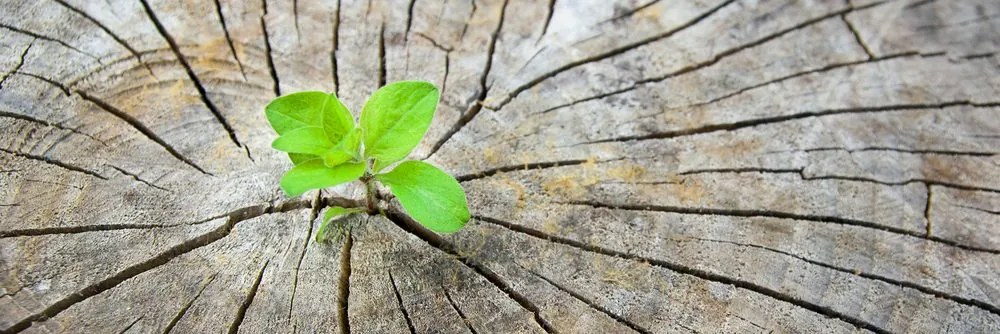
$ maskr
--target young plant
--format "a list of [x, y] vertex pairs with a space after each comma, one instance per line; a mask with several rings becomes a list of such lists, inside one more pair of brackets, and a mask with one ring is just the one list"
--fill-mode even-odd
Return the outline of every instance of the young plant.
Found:
[[326, 188], [358, 180], [366, 186], [366, 208], [331, 207], [325, 211], [323, 222], [317, 234], [317, 241], [321, 241], [330, 235], [329, 225], [338, 219], [357, 212], [378, 213], [376, 202], [376, 182], [387, 186], [411, 218], [433, 231], [440, 233], [452, 233], [463, 227], [470, 218], [464, 191], [455, 178], [428, 163], [415, 160], [403, 161], [390, 170], [385, 170], [405, 158], [421, 140], [431, 123], [439, 97], [438, 89], [430, 83], [417, 81], [400, 81], [382, 87], [369, 98], [362, 109], [359, 126], [345, 106], [334, 95], [321, 92], [300, 92], [278, 97], [268, 104], [265, 111], [268, 120], [279, 136], [272, 144], [273, 148], [287, 153], [294, 166], [281, 178], [281, 188], [290, 196], [298, 196], [309, 190]]

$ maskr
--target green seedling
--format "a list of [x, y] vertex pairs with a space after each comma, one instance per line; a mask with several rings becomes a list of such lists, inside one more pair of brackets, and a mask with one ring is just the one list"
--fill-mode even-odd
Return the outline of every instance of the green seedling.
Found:
[[366, 212], [370, 214], [379, 213], [376, 196], [377, 183], [387, 186], [409, 216], [430, 230], [440, 233], [450, 233], [460, 230], [470, 218], [465, 192], [455, 178], [429, 163], [415, 160], [403, 161], [421, 140], [431, 123], [439, 97], [438, 89], [430, 83], [417, 81], [401, 81], [381, 87], [369, 98], [362, 110], [359, 125], [335, 95], [322, 92], [299, 92], [275, 98], [265, 109], [267, 119], [279, 136], [271, 145], [275, 149], [287, 153], [294, 167], [283, 176], [280, 183], [284, 192], [293, 198], [309, 190], [326, 188], [358, 180], [366, 186], [366, 207], [358, 208], [331, 207], [327, 209], [317, 235], [317, 242], [343, 234], [343, 229], [330, 230], [331, 225], [354, 213]]

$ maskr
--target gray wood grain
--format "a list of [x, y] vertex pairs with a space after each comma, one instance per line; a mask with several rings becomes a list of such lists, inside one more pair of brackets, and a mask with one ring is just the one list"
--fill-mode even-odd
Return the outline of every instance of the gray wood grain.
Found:
[[[0, 3], [0, 333], [180, 333], [203, 332], [253, 333], [742, 332], [846, 332], [913, 333], [1000, 332], [1000, 23], [998, 2], [986, 0], [914, 1], [602, 1], [452, 0], [136, 1], [32, 0]], [[443, 90], [437, 114], [426, 138], [410, 156], [439, 165], [462, 181], [474, 219], [458, 234], [438, 235], [421, 228], [393, 201], [382, 203], [389, 216], [353, 216], [349, 236], [328, 245], [313, 242], [324, 207], [358, 204], [364, 189], [352, 184], [288, 199], [277, 185], [290, 162], [269, 146], [274, 137], [262, 109], [273, 96], [304, 90], [335, 92], [356, 116], [377, 87], [396, 80], [427, 80]]]

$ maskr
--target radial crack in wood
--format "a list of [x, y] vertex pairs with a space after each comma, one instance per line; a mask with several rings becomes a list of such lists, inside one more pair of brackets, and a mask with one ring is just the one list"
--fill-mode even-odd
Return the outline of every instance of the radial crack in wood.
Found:
[[[273, 0], [114, 1], [3, 1], [0, 9], [0, 197], [0, 333], [70, 332], [393, 333], [529, 333], [820, 332], [937, 333], [1000, 332], [1000, 99], [1000, 4], [993, 0], [711, 1], [525, 1], [521, 0], [411, 1]], [[276, 137], [262, 110], [277, 95], [306, 91], [334, 92], [356, 118], [374, 91], [399, 80], [423, 80], [438, 86], [441, 97], [432, 123], [409, 157], [434, 164], [460, 181], [474, 218], [455, 234], [435, 234], [412, 219], [384, 186], [376, 198], [388, 217], [354, 213], [335, 223], [344, 238], [315, 242], [325, 207], [362, 207], [364, 187], [356, 182], [287, 199], [279, 183], [292, 164], [270, 145]]]

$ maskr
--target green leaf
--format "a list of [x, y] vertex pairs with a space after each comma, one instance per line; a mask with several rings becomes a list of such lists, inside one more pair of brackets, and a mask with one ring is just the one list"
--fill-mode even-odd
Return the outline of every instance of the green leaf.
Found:
[[329, 167], [335, 166], [350, 160], [358, 160], [359, 156], [359, 151], [362, 132], [360, 128], [355, 128], [347, 133], [337, 145], [321, 155], [325, 164]]
[[376, 175], [376, 179], [387, 185], [400, 202], [407, 213], [418, 222], [433, 231], [440, 233], [452, 233], [463, 227], [470, 218], [467, 202], [464, 191], [455, 178], [432, 165], [424, 162], [411, 160], [402, 163], [388, 173]]
[[290, 94], [276, 98], [266, 106], [265, 113], [269, 122], [276, 132], [281, 136], [299, 128], [312, 126], [322, 128], [330, 142], [337, 143], [349, 131], [355, 127], [353, 118], [350, 113], [334, 94], [328, 94], [323, 92], [311, 91]]
[[306, 154], [296, 153], [288, 153], [289, 158], [292, 162], [294, 165], [298, 165], [304, 162], [314, 159], [316, 159], [316, 156]]
[[361, 208], [347, 208], [336, 206], [331, 207], [325, 212], [323, 220], [324, 222], [328, 222], [332, 219], [338, 218], [341, 216], [349, 214], [354, 213], [364, 212], [365, 210]]
[[418, 81], [400, 81], [382, 87], [369, 98], [362, 111], [360, 123], [364, 132], [365, 158], [375, 158], [374, 171], [378, 171], [389, 165], [405, 158], [421, 140], [431, 123], [440, 94], [435, 86], [429, 83]]
[[361, 128], [354, 128], [345, 136], [339, 144], [342, 149], [353, 152], [357, 155], [360, 155], [361, 140], [362, 142], [363, 132]]
[[334, 144], [329, 139], [321, 127], [311, 126], [305, 126], [289, 131], [279, 137], [272, 143], [272, 147], [277, 150], [290, 153], [299, 153], [313, 155], [322, 155], [333, 148]]
[[[335, 235], [331, 235], [331, 231], [328, 231], [332, 221], [353, 213], [364, 212], [364, 210], [360, 208], [345, 208], [337, 206], [333, 206], [326, 210], [324, 217], [315, 237], [316, 242], [322, 243], [331, 238], [331, 236], [335, 237], [341, 235], [343, 231], [335, 231]], [[338, 227], [343, 227], [342, 224], [338, 224]]]
[[324, 163], [327, 167], [331, 167], [339, 165], [352, 159], [355, 156], [350, 152], [338, 149], [334, 149], [322, 155], [322, 158]]
[[352, 181], [361, 177], [364, 173], [366, 167], [364, 163], [345, 163], [332, 168], [326, 166], [321, 159], [314, 159], [302, 163], [294, 167], [285, 174], [281, 180], [281, 187], [288, 195], [293, 197], [298, 196], [309, 190], [325, 188]]
[[[326, 167], [333, 167], [345, 162], [358, 159], [361, 136], [361, 128], [355, 128], [348, 132], [336, 145], [330, 142], [321, 128], [309, 126], [296, 129], [284, 134], [273, 142], [272, 147], [280, 151], [309, 155], [307, 159], [323, 158]], [[293, 160], [297, 164], [302, 162]]]

